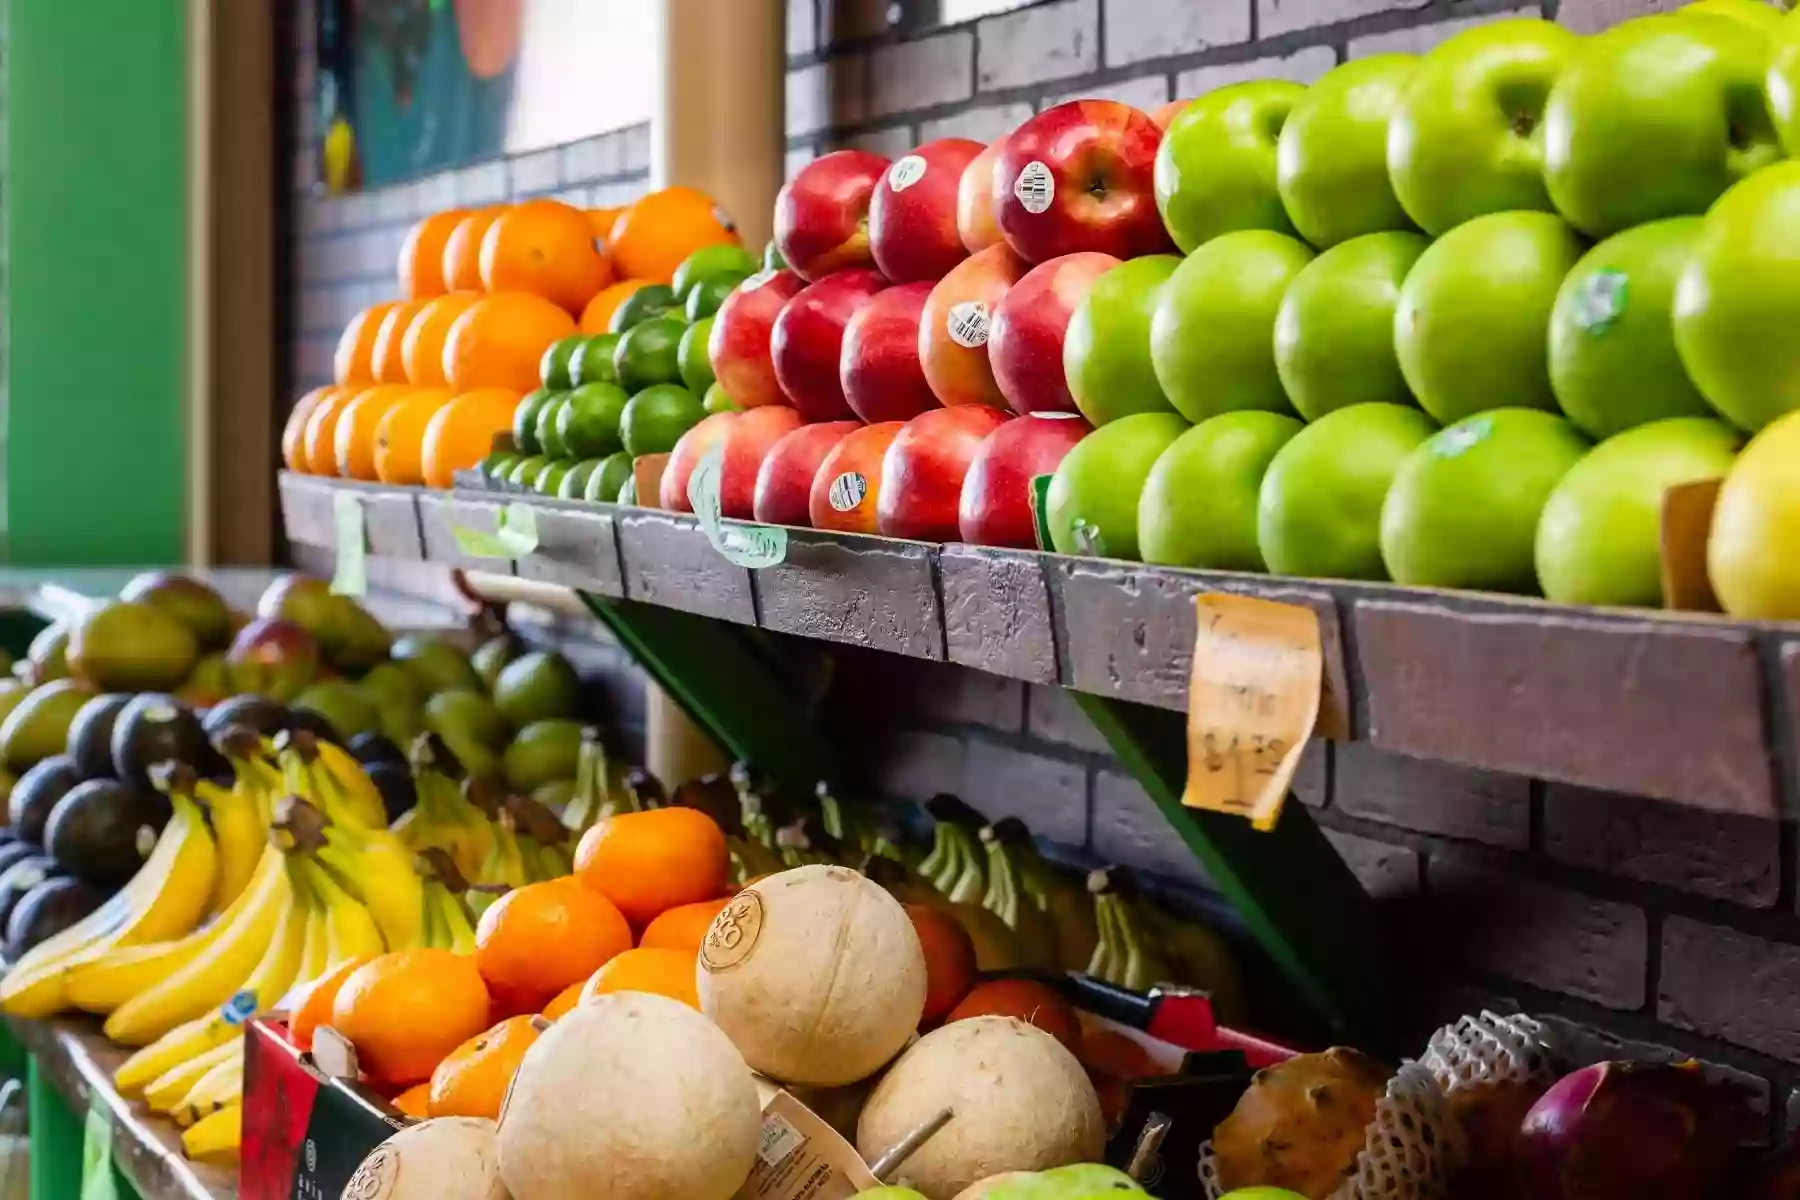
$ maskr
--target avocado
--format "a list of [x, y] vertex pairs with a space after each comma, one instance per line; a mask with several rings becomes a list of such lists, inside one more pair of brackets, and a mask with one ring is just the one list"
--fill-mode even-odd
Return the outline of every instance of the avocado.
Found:
[[28, 649], [27, 660], [31, 668], [31, 681], [38, 685], [69, 677], [69, 672], [66, 656], [69, 638], [68, 625], [63, 622], [56, 622], [42, 629], [33, 639]]
[[207, 708], [230, 697], [234, 690], [231, 683], [229, 667], [222, 653], [205, 654], [197, 660], [193, 668], [175, 691], [175, 695], [195, 709]]
[[25, 953], [40, 943], [72, 926], [99, 908], [106, 899], [106, 893], [77, 880], [68, 878], [47, 879], [30, 891], [15, 907], [8, 920], [6, 928], [6, 954], [8, 961], [15, 962]]
[[199, 645], [192, 631], [177, 618], [148, 603], [112, 601], [99, 606], [74, 625], [68, 646], [67, 661], [71, 671], [102, 689], [113, 691], [161, 691], [177, 687], [187, 676], [199, 656]]
[[472, 691], [451, 691], [434, 695], [425, 705], [424, 718], [426, 727], [440, 736], [467, 775], [489, 776], [498, 774], [501, 766], [499, 751], [505, 745], [509, 731], [504, 719], [485, 696]]
[[202, 721], [203, 729], [209, 740], [233, 725], [245, 726], [266, 737], [271, 737], [287, 727], [288, 711], [284, 705], [260, 695], [251, 693], [231, 697], [208, 710]]
[[66, 872], [47, 855], [34, 855], [20, 860], [0, 873], [0, 929], [4, 927], [11, 913], [26, 894], [48, 879], [66, 877]]
[[321, 640], [321, 646], [330, 662], [347, 676], [358, 677], [388, 658], [392, 637], [375, 617], [350, 597], [332, 594], [328, 633]]
[[114, 772], [111, 748], [111, 737], [118, 715], [133, 698], [128, 694], [110, 693], [93, 697], [82, 706], [70, 726], [67, 742], [68, 753], [85, 779], [111, 777]]
[[0, 872], [18, 862], [44, 853], [41, 846], [22, 841], [14, 841], [0, 847]]
[[333, 641], [330, 634], [337, 608], [327, 581], [291, 572], [272, 581], [258, 600], [257, 617], [286, 620], [304, 629], [322, 649], [328, 641]]
[[23, 774], [15, 785], [8, 803], [10, 824], [20, 839], [28, 843], [42, 844], [48, 819], [55, 806], [67, 793], [84, 780], [84, 775], [73, 758], [67, 755], [54, 755], [39, 762]]
[[504, 633], [484, 641], [471, 656], [471, 663], [488, 692], [492, 692], [504, 667], [524, 653], [525, 648], [519, 640], [510, 634]]
[[481, 684], [466, 655], [460, 648], [440, 637], [429, 635], [416, 635], [398, 638], [392, 646], [392, 659], [403, 666], [417, 683], [422, 694], [429, 696], [452, 691], [480, 691]]
[[507, 784], [517, 792], [527, 793], [544, 784], [558, 780], [574, 778], [582, 739], [582, 723], [573, 720], [553, 719], [533, 723], [520, 730], [504, 751], [503, 766]]
[[344, 679], [333, 679], [312, 684], [298, 695], [290, 705], [291, 709], [305, 709], [317, 713], [329, 723], [335, 732], [334, 740], [341, 744], [360, 733], [371, 731], [378, 727], [378, 713], [354, 683]]
[[15, 772], [22, 772], [42, 759], [65, 751], [70, 726], [80, 709], [96, 693], [88, 685], [65, 678], [41, 685], [15, 707], [0, 725], [0, 764]]
[[219, 650], [228, 644], [232, 635], [232, 616], [228, 606], [218, 592], [199, 580], [173, 572], [158, 571], [142, 573], [130, 580], [118, 595], [121, 600], [148, 604], [169, 614], [189, 629], [203, 650]]
[[357, 761], [365, 766], [386, 762], [404, 767], [408, 765], [407, 757], [395, 742], [379, 733], [368, 732], [357, 735], [345, 747]]
[[367, 768], [367, 773], [381, 795], [388, 820], [392, 823], [416, 805], [416, 789], [410, 770], [406, 765], [383, 761], [370, 764]]
[[98, 886], [118, 886], [130, 880], [153, 850], [158, 836], [171, 815], [168, 799], [154, 792], [139, 791], [110, 780], [92, 780], [78, 785], [57, 804], [49, 819], [45, 837], [45, 851], [75, 877]]
[[379, 663], [372, 667], [358, 680], [357, 685], [367, 700], [379, 710], [390, 706], [418, 708], [426, 697], [413, 675], [403, 666], [392, 661]]
[[167, 761], [179, 761], [206, 775], [216, 763], [215, 754], [195, 713], [171, 695], [150, 693], [133, 697], [118, 716], [113, 729], [111, 747], [115, 776], [122, 782], [136, 788], [150, 789], [150, 768]]
[[554, 652], [539, 651], [526, 654], [507, 664], [499, 674], [493, 693], [494, 704], [515, 728], [522, 728], [534, 722], [576, 716], [579, 710], [580, 683], [573, 668], [563, 656]]

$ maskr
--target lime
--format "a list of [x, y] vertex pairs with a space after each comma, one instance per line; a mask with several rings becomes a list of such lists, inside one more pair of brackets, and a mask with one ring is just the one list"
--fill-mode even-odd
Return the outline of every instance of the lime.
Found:
[[520, 401], [515, 410], [512, 434], [515, 447], [522, 455], [536, 454], [540, 448], [537, 435], [537, 423], [539, 411], [551, 397], [551, 393], [543, 388], [528, 394]]
[[678, 363], [681, 380], [690, 391], [697, 395], [704, 395], [716, 381], [709, 357], [709, 341], [715, 318], [709, 315], [694, 323], [683, 335], [678, 346]]
[[617, 382], [630, 394], [652, 385], [676, 383], [681, 379], [679, 348], [686, 326], [678, 320], [660, 316], [633, 327], [620, 338], [614, 354]]
[[636, 506], [638, 502], [636, 482], [634, 473], [626, 477], [620, 488], [615, 502], [621, 505]]
[[703, 407], [708, 414], [715, 414], [721, 412], [742, 411], [741, 407], [727, 394], [720, 383], [714, 382], [706, 390], [703, 400]]
[[679, 312], [680, 305], [672, 288], [661, 284], [651, 284], [639, 288], [623, 301], [614, 312], [609, 323], [609, 332], [622, 333], [650, 319]]
[[625, 450], [636, 456], [669, 452], [685, 432], [706, 415], [705, 410], [690, 392], [675, 384], [658, 384], [640, 391], [629, 400], [624, 409], [620, 425], [620, 432]]
[[550, 461], [540, 470], [533, 484], [535, 490], [544, 495], [556, 495], [563, 479], [575, 464], [573, 460], [559, 458]]
[[569, 392], [553, 393], [538, 410], [536, 420], [536, 441], [542, 454], [547, 457], [556, 458], [564, 457], [567, 453], [560, 435], [558, 423], [561, 410], [565, 407]]
[[573, 335], [559, 340], [546, 349], [540, 363], [540, 377], [543, 388], [551, 390], [565, 390], [573, 386], [570, 375], [572, 357], [586, 339], [581, 335]]
[[578, 387], [597, 382], [616, 383], [617, 379], [612, 359], [620, 334], [607, 333], [586, 337], [570, 359], [570, 387]]
[[587, 482], [599, 468], [602, 460], [594, 458], [588, 458], [577, 462], [570, 466], [560, 481], [556, 494], [560, 499], [579, 500], [584, 497]]
[[477, 465], [476, 470], [485, 477], [492, 479], [504, 479], [508, 471], [518, 462], [520, 457], [515, 451], [499, 450], [490, 454]]
[[583, 498], [590, 501], [612, 503], [618, 500], [620, 490], [628, 479], [632, 478], [633, 464], [630, 454], [622, 450], [602, 460], [598, 468], [589, 476], [584, 489]]
[[724, 302], [737, 288], [743, 280], [743, 276], [717, 276], [700, 280], [688, 294], [685, 304], [686, 319], [691, 323], [710, 317], [717, 312]]
[[619, 432], [620, 415], [629, 398], [621, 388], [609, 383], [591, 383], [572, 391], [558, 416], [558, 437], [567, 454], [583, 458], [599, 458], [620, 449]]
[[719, 243], [702, 247], [694, 251], [674, 272], [672, 284], [676, 298], [685, 302], [696, 284], [709, 279], [724, 277], [740, 279], [757, 271], [760, 267], [757, 258], [741, 246], [728, 243]]
[[788, 269], [789, 265], [775, 241], [771, 240], [765, 246], [762, 259], [762, 269], [766, 271], [776, 271]]
[[509, 483], [523, 487], [531, 487], [540, 471], [545, 467], [550, 460], [542, 455], [535, 454], [521, 459], [511, 468], [506, 478]]

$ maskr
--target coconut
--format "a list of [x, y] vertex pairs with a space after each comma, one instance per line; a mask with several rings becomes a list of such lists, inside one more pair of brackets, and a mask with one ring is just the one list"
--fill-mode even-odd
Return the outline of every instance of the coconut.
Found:
[[893, 1064], [866, 1103], [857, 1128], [857, 1149], [870, 1162], [923, 1122], [947, 1107], [954, 1112], [953, 1120], [896, 1169], [893, 1182], [919, 1190], [932, 1200], [950, 1200], [977, 1182], [1004, 1172], [1039, 1171], [1100, 1158], [1105, 1146], [1105, 1127], [1097, 1096], [1082, 1066], [1056, 1038], [1017, 1018], [989, 1016], [956, 1021], [922, 1037]]
[[341, 1193], [342, 1200], [510, 1200], [499, 1174], [494, 1122], [481, 1118], [448, 1117], [429, 1120], [402, 1129], [377, 1146], [362, 1162]]
[[517, 1070], [500, 1115], [498, 1141], [500, 1173], [513, 1196], [545, 1200], [728, 1200], [747, 1179], [758, 1150], [761, 1115], [756, 1085], [740, 1054], [716, 1026], [684, 1003], [658, 995], [626, 991], [585, 999], [532, 1044]]
[[808, 865], [773, 875], [740, 892], [716, 917], [701, 947], [697, 985], [702, 1010], [728, 1035], [752, 1068], [782, 1083], [837, 1087], [867, 1078], [896, 1055], [916, 1029], [923, 1011], [927, 969], [914, 925], [899, 901], [857, 871], [837, 866]]

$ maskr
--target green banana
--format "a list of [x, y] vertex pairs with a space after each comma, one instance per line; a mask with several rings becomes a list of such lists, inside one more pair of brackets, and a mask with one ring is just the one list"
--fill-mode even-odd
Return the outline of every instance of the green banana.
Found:
[[1158, 936], [1161, 946], [1169, 959], [1174, 978], [1179, 982], [1207, 993], [1220, 1020], [1231, 1022], [1242, 1017], [1244, 1002], [1243, 983], [1236, 958], [1225, 939], [1210, 928], [1184, 920], [1160, 908], [1145, 905], [1147, 924]]
[[1021, 890], [1046, 916], [1054, 943], [1056, 967], [1068, 971], [1082, 970], [1091, 958], [1098, 940], [1094, 901], [1083, 886], [1047, 862], [1031, 842], [1028, 833], [1016, 819], [1009, 818], [996, 824], [995, 833], [1011, 850]]
[[959, 872], [945, 894], [953, 904], [979, 904], [986, 890], [986, 874], [984, 857], [976, 847], [974, 837], [966, 827], [958, 825], [952, 827], [952, 834], [956, 841]]
[[1021, 956], [1028, 965], [1049, 970], [1056, 967], [1055, 933], [1047, 913], [1022, 889], [1013, 859], [1013, 849], [998, 835], [992, 826], [985, 826], [978, 832], [985, 852], [987, 886], [980, 903], [983, 908], [997, 916], [1016, 935]]

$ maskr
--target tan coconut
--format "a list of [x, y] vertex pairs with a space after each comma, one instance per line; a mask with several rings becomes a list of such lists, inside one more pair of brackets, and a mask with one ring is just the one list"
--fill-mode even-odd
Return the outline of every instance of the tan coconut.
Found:
[[923, 1011], [927, 975], [923, 953], [912, 922], [899, 902], [862, 874], [844, 867], [809, 865], [772, 875], [739, 893], [715, 919], [701, 948], [697, 986], [702, 1008], [731, 1039], [752, 1068], [782, 1083], [835, 1087], [865, 1079], [894, 1057], [915, 1031]]
[[514, 1197], [544, 1200], [728, 1200], [747, 1179], [758, 1149], [761, 1114], [754, 1078], [738, 1052], [717, 1026], [687, 1005], [657, 994], [621, 992], [588, 999], [565, 1015], [534, 1043], [520, 1064], [501, 1111], [498, 1138], [500, 1174]]
[[402, 1129], [377, 1146], [362, 1162], [341, 1193], [342, 1200], [511, 1200], [499, 1174], [495, 1122], [482, 1118], [448, 1117], [429, 1120]]
[[951, 1200], [976, 1183], [1005, 1172], [1033, 1172], [1101, 1158], [1106, 1133], [1099, 1102], [1082, 1066], [1057, 1039], [1016, 1018], [991, 1016], [958, 1020], [927, 1034], [905, 1052], [884, 1075], [863, 1109], [858, 1125], [857, 1150], [871, 1162], [925, 1120], [947, 1107], [955, 1113], [950, 1123], [896, 1169], [892, 1182], [919, 1190], [931, 1200]]

